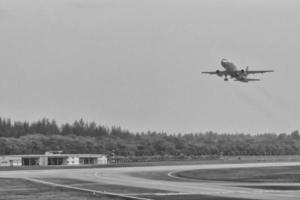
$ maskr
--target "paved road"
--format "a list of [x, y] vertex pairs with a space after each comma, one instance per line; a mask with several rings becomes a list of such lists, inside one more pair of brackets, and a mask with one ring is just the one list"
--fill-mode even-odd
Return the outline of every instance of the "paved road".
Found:
[[[258, 163], [236, 164], [212, 164], [190, 165], [162, 166], [140, 167], [112, 168], [100, 168], [78, 169], [64, 169], [42, 170], [12, 171], [0, 171], [0, 177], [27, 178], [32, 178], [36, 179], [43, 178], [67, 178], [83, 180], [109, 184], [114, 184], [127, 186], [140, 187], [151, 189], [167, 190], [174, 193], [191, 194], [198, 194], [213, 195], [231, 197], [238, 197], [267, 200], [295, 200], [300, 198], [300, 191], [295, 190], [293, 191], [285, 191], [267, 190], [255, 189], [240, 187], [235, 183], [206, 181], [198, 182], [186, 180], [177, 180], [175, 177], [174, 180], [156, 180], [132, 176], [130, 173], [135, 172], [143, 173], [144, 172], [164, 172], [167, 174], [171, 172], [177, 171], [199, 169], [209, 169], [232, 168], [266, 167], [273, 166], [300, 166], [300, 162], [279, 162], [277, 163]], [[290, 185], [300, 186], [297, 182]]]

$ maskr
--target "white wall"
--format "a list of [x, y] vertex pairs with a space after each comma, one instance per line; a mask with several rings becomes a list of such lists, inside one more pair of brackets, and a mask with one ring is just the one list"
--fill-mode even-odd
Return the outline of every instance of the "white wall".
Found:
[[97, 164], [107, 164], [108, 162], [107, 157], [105, 156], [100, 156], [102, 157], [98, 157], [97, 160]]
[[21, 158], [19, 157], [3, 156], [4, 157], [0, 157], [0, 167], [3, 166], [1, 167], [10, 166], [21, 166], [22, 164]]
[[79, 163], [79, 157], [77, 156], [71, 156], [67, 158], [67, 165], [78, 165]]

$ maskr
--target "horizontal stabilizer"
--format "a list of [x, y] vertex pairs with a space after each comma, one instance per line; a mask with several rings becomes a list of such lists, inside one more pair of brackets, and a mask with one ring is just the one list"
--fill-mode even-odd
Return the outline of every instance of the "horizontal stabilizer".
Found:
[[236, 79], [235, 81], [245, 82], [256, 81], [260, 81], [260, 79], [252, 79], [247, 78], [243, 79]]

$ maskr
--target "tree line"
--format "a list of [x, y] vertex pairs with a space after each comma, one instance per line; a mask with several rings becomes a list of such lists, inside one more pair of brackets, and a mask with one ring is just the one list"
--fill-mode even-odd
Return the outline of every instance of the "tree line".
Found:
[[210, 131], [203, 133], [169, 134], [163, 132], [147, 131], [149, 132], [134, 133], [119, 127], [107, 127], [99, 125], [94, 122], [88, 123], [81, 119], [71, 124], [67, 123], [59, 125], [53, 120], [43, 119], [33, 122], [13, 122], [9, 119], [0, 118], [0, 155], [23, 154], [42, 154], [46, 151], [53, 150], [61, 150], [65, 153], [86, 153], [113, 154], [124, 158], [145, 157], [151, 157], [192, 158], [197, 158], [202, 156], [215, 155], [293, 155], [300, 155], [300, 138], [299, 131], [294, 131], [291, 133], [283, 133], [277, 134], [273, 133], [255, 134], [235, 133], [237, 134], [220, 134]]

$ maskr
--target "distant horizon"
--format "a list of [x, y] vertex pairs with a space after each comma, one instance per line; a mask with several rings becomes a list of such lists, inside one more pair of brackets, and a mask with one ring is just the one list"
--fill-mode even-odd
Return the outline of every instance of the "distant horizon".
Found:
[[59, 122], [53, 118], [49, 118], [45, 117], [39, 119], [33, 120], [16, 120], [9, 118], [1, 116], [0, 117], [1, 120], [10, 120], [10, 122], [14, 124], [19, 122], [32, 124], [36, 122], [40, 121], [44, 119], [49, 121], [50, 123], [54, 120], [58, 127], [58, 128], [62, 128], [63, 125], [68, 124], [72, 125], [73, 124], [77, 121], [83, 120], [83, 122], [88, 124], [93, 123], [95, 123], [97, 127], [98, 126], [104, 127], [109, 129], [114, 128], [120, 128], [125, 131], [129, 131], [131, 133], [135, 134], [151, 132], [161, 133], [165, 133], [169, 135], [188, 134], [205, 134], [211, 132], [218, 134], [245, 134], [255, 135], [270, 134], [274, 134], [278, 135], [283, 133], [286, 134], [290, 134], [296, 131], [300, 131], [298, 129], [289, 131], [290, 132], [278, 132], [274, 131], [268, 132], [263, 132], [255, 133], [239, 131], [233, 132], [221, 132], [213, 130], [198, 131], [190, 132], [182, 132], [172, 133], [162, 130], [156, 130], [150, 129], [143, 131], [134, 131], [115, 124], [111, 125], [103, 124], [101, 122], [84, 120], [84, 118], [80, 118], [76, 120], [68, 122]]

